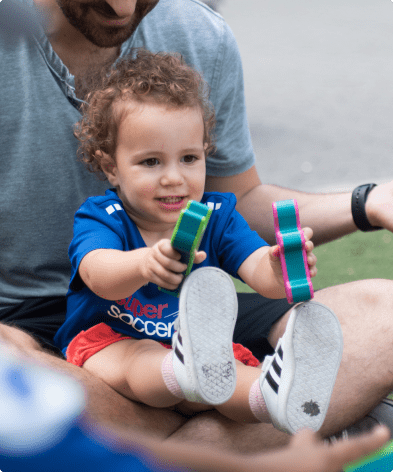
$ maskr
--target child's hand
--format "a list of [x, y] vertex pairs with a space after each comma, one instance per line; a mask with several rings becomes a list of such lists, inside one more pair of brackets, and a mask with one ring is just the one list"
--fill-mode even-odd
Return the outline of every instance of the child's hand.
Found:
[[[181, 282], [183, 278], [182, 272], [186, 271], [187, 265], [180, 262], [181, 255], [172, 247], [169, 239], [163, 239], [150, 248], [145, 257], [143, 263], [142, 273], [148, 282], [154, 283], [161, 287], [171, 290], [175, 290]], [[196, 252], [194, 263], [199, 264], [206, 258], [206, 253], [202, 251]]]
[[316, 268], [317, 259], [316, 255], [312, 252], [314, 248], [314, 245], [311, 239], [313, 235], [313, 231], [311, 228], [307, 227], [303, 228], [304, 236], [305, 236], [306, 242], [305, 247], [306, 245], [307, 260], [309, 268], [311, 278], [315, 277], [317, 274], [317, 266]]
[[[311, 240], [313, 233], [311, 228], [305, 227], [303, 230], [306, 241], [305, 248], [306, 246], [307, 260], [310, 273], [311, 278], [317, 276], [317, 268], [316, 266], [317, 258], [313, 252], [314, 246], [313, 242]], [[270, 263], [276, 276], [276, 278], [281, 280], [283, 285], [283, 279], [281, 266], [280, 259], [280, 248], [277, 244], [276, 246], [272, 246], [269, 250], [269, 255]]]

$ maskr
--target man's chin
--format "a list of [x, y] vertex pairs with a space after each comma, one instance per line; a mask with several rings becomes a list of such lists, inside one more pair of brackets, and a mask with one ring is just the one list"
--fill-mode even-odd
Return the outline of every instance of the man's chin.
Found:
[[96, 9], [96, 14], [93, 13], [92, 8], [88, 3], [74, 4], [72, 0], [56, 0], [66, 19], [93, 44], [101, 48], [111, 48], [120, 46], [133, 35], [137, 27], [144, 17], [157, 5], [158, 1], [153, 2], [137, 7], [129, 23], [122, 25], [114, 25], [114, 26], [102, 24], [102, 16], [97, 18], [97, 14], [103, 13], [102, 9]]
[[89, 41], [93, 44], [101, 48], [111, 48], [119, 46], [131, 37], [140, 21], [135, 22], [130, 18], [130, 22], [122, 26], [99, 24], [103, 22], [97, 21], [96, 15], [92, 11], [85, 7], [79, 10], [75, 10], [70, 7], [69, 3], [57, 1], [64, 15], [70, 24], [84, 36]]
[[111, 48], [121, 46], [125, 41], [131, 37], [134, 32], [134, 28], [130, 27], [118, 28], [120, 27], [97, 27], [92, 31], [88, 29], [79, 28], [80, 32], [93, 44], [98, 47], [103, 48]]

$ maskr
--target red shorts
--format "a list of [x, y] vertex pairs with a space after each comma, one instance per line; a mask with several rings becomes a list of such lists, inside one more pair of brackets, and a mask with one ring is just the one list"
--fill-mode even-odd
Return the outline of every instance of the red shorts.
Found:
[[[80, 332], [70, 343], [67, 349], [66, 354], [67, 361], [81, 368], [87, 359], [111, 344], [126, 339], [136, 339], [116, 332], [106, 324], [101, 323], [85, 331]], [[246, 365], [257, 367], [260, 362], [254, 357], [250, 350], [240, 344], [233, 343], [234, 357]], [[171, 346], [163, 343], [160, 344], [171, 350]]]

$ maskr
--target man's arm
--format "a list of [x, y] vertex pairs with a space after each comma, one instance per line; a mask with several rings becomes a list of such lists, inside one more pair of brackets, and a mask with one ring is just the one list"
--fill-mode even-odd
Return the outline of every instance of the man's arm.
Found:
[[246, 470], [250, 472], [280, 472], [284, 471], [299, 472], [338, 472], [342, 470], [343, 466], [383, 446], [389, 438], [389, 430], [385, 427], [380, 426], [371, 432], [355, 437], [339, 441], [331, 445], [326, 444], [317, 434], [309, 430], [300, 431], [292, 437], [288, 446], [268, 452], [264, 451], [252, 454], [240, 454], [235, 451], [225, 451], [204, 445], [202, 455], [200, 447], [177, 442], [172, 440], [163, 442], [152, 439], [140, 433], [135, 438], [131, 429], [117, 438], [117, 446], [122, 448], [125, 454], [129, 450], [130, 444], [134, 449], [139, 442], [151, 455], [145, 455], [147, 462], [155, 469], [178, 467], [201, 472], [213, 471], [218, 472], [242, 472]]
[[[295, 198], [298, 202], [301, 222], [303, 227], [307, 226], [312, 227], [314, 233], [313, 240], [314, 244], [318, 245], [343, 236], [357, 230], [356, 226], [353, 221], [351, 209], [351, 193], [327, 194], [318, 194], [306, 193], [261, 183], [255, 167], [254, 166], [243, 173], [228, 177], [214, 177], [208, 176], [206, 182], [206, 191], [234, 192], [238, 200], [237, 209], [247, 221], [252, 229], [256, 230], [269, 244], [275, 244], [272, 203], [279, 200]], [[374, 194], [379, 187], [376, 187], [370, 194], [366, 208], [368, 213], [370, 203], [376, 214], [370, 221], [372, 225], [381, 225], [381, 211], [375, 210], [378, 203], [374, 203]], [[383, 197], [386, 205], [386, 197], [379, 196], [380, 201]]]

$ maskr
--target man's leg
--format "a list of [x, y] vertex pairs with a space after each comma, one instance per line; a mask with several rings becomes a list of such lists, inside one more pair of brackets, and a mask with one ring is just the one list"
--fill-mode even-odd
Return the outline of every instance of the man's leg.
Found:
[[200, 414], [192, 418], [184, 425], [171, 435], [167, 442], [185, 442], [192, 444], [208, 445], [213, 446], [217, 449], [222, 449], [242, 453], [255, 453], [273, 449], [289, 444], [291, 436], [276, 429], [272, 425], [267, 423], [253, 424], [244, 424], [235, 422], [223, 416], [216, 411], [209, 411]]
[[[393, 281], [372, 279], [336, 286], [316, 292], [315, 300], [324, 304], [334, 311], [340, 320], [344, 338], [344, 351], [326, 420], [320, 432], [326, 436], [336, 433], [349, 426], [362, 418], [369, 412], [389, 393], [393, 390], [393, 370], [391, 366], [391, 361], [393, 357]], [[289, 316], [288, 313], [273, 325], [268, 338], [270, 343], [274, 346], [283, 333]]]
[[16, 328], [0, 324], [0, 339], [16, 353], [20, 353], [29, 359], [37, 361], [41, 365], [46, 366], [73, 377], [82, 384], [86, 392], [87, 413], [89, 421], [94, 425], [101, 425], [115, 431], [117, 427], [124, 426], [139, 429], [159, 439], [165, 439], [183, 425], [187, 420], [175, 412], [164, 409], [150, 408], [144, 405], [132, 402], [116, 392], [101, 380], [93, 376], [84, 369], [77, 367], [41, 348], [40, 344], [30, 335]]

